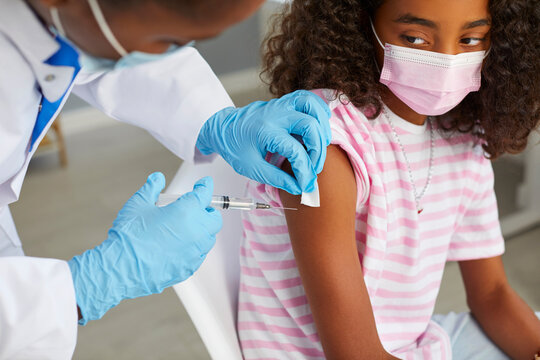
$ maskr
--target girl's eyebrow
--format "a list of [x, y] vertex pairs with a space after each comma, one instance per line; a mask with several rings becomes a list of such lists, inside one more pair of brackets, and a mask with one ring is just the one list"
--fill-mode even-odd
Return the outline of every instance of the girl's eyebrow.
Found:
[[409, 13], [407, 13], [394, 20], [394, 22], [408, 24], [415, 24], [435, 29], [438, 29], [438, 25], [434, 22], [433, 21], [422, 18], [417, 17]]
[[[415, 16], [409, 13], [401, 16], [394, 20], [394, 22], [402, 23], [407, 24], [414, 24], [424, 26], [435, 29], [438, 29], [438, 25], [433, 21]], [[486, 18], [485, 19], [481, 19], [470, 22], [464, 25], [462, 29], [469, 29], [482, 26], [487, 26], [491, 25], [491, 21]]]
[[463, 28], [466, 29], [470, 29], [476, 27], [484, 26], [488, 26], [491, 25], [491, 21], [490, 20], [486, 18], [487, 19], [481, 19], [470, 22], [466, 24]]

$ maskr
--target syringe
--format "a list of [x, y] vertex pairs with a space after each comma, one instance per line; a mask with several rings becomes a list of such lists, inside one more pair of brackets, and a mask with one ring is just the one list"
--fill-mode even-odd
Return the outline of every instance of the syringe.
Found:
[[[289, 208], [273, 207], [267, 203], [256, 202], [252, 199], [248, 198], [243, 198], [226, 196], [222, 195], [214, 195], [210, 204], [214, 208], [226, 210], [226, 209], [243, 210], [268, 209], [298, 210], [294, 208]], [[174, 194], [166, 194], [162, 193], [159, 196], [156, 206], [165, 206], [177, 200], [182, 195]]]

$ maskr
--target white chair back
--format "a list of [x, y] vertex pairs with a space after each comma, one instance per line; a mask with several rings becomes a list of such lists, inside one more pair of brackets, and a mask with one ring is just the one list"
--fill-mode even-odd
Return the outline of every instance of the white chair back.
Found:
[[[227, 360], [242, 360], [236, 329], [237, 309], [240, 271], [239, 260], [239, 253], [242, 230], [240, 212], [235, 210], [222, 211], [224, 224], [222, 230], [217, 236], [216, 245], [198, 271], [188, 280], [175, 286], [175, 290], [192, 320], [212, 359]], [[219, 195], [244, 196], [247, 179], [237, 174], [222, 158], [218, 157], [211, 163], [195, 165], [186, 163], [182, 165], [167, 190], [168, 193], [184, 193], [192, 190], [194, 182], [203, 176], [213, 176], [215, 187], [214, 193]]]

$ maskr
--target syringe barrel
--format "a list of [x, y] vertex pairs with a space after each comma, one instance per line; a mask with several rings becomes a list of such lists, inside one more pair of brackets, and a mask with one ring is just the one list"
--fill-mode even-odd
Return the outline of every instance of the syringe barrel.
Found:
[[227, 210], [225, 209], [246, 210], [251, 210], [256, 208], [256, 204], [252, 199], [246, 198], [231, 197], [227, 196], [216, 195], [212, 197], [211, 206], [220, 209]]
[[[218, 195], [214, 195], [211, 202], [210, 206], [220, 209], [227, 210], [225, 209], [246, 210], [252, 210], [256, 208], [256, 203], [252, 199], [246, 198], [233, 197]], [[164, 194], [160, 194], [157, 202], [156, 203], [157, 206], [165, 206], [177, 200], [181, 195], [175, 194]]]

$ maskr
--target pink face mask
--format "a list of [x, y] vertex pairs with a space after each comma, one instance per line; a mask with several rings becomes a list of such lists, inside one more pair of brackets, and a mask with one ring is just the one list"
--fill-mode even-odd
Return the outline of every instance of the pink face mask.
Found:
[[478, 91], [481, 83], [481, 69], [483, 61], [486, 55], [486, 51], [468, 52], [455, 55], [451, 55], [403, 47], [389, 44], [383, 45], [375, 31], [373, 24], [371, 24], [374, 34], [384, 51], [384, 65], [381, 73], [380, 82], [386, 85], [396, 96], [417, 113], [430, 116], [435, 116], [444, 114], [459, 104], [469, 92]]

